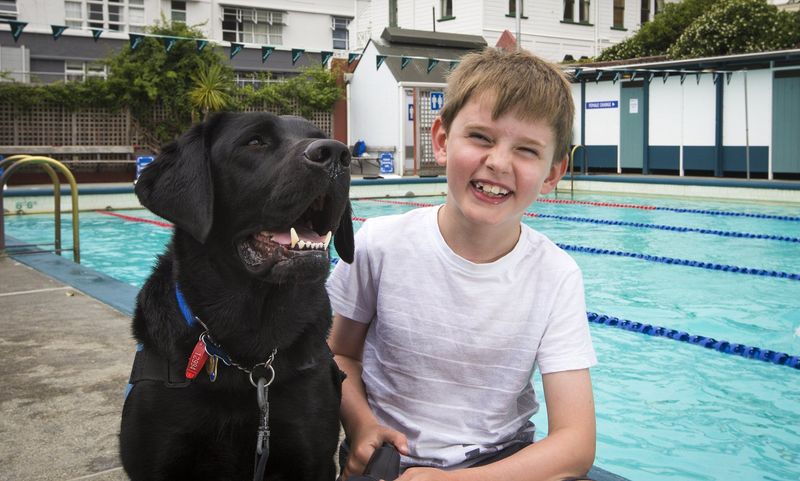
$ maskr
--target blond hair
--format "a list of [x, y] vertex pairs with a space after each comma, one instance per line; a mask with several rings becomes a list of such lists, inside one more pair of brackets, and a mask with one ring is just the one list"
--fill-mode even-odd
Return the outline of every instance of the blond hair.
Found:
[[494, 120], [507, 113], [512, 113], [525, 121], [544, 121], [553, 129], [555, 142], [554, 163], [558, 163], [568, 155], [572, 137], [574, 106], [570, 85], [566, 75], [554, 65], [539, 58], [527, 51], [505, 51], [493, 48], [487, 48], [482, 51], [467, 54], [461, 58], [460, 65], [449, 74], [444, 106], [440, 114], [445, 131], [449, 133], [449, 128], [458, 113], [470, 99], [488, 94], [494, 102], [492, 116]]

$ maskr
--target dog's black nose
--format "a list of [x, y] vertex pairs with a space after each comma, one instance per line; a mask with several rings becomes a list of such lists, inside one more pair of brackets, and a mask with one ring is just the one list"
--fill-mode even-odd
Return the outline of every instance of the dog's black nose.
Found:
[[344, 167], [348, 167], [351, 161], [351, 156], [347, 146], [340, 142], [335, 140], [325, 139], [320, 139], [312, 142], [304, 151], [304, 157], [310, 161], [322, 165], [337, 164]]

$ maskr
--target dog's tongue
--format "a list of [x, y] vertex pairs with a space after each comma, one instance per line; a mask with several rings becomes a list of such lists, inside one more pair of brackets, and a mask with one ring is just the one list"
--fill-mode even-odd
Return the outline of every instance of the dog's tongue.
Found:
[[[294, 228], [300, 240], [307, 242], [316, 243], [324, 242], [324, 239], [310, 228], [303, 226], [295, 226]], [[291, 245], [291, 236], [290, 231], [284, 231], [282, 232], [271, 232], [272, 241], [285, 245]]]

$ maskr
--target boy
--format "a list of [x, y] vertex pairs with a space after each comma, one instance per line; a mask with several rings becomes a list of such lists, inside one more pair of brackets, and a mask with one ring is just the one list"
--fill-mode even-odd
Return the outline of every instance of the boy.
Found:
[[[542, 480], [584, 475], [594, 462], [595, 422], [589, 367], [596, 363], [586, 319], [582, 274], [573, 260], [545, 237], [520, 222], [523, 214], [540, 194], [550, 193], [566, 170], [574, 109], [569, 85], [560, 70], [528, 53], [487, 50], [465, 56], [449, 78], [445, 106], [431, 128], [436, 162], [446, 167], [448, 192], [444, 205], [366, 221], [357, 235], [354, 264], [338, 263], [327, 284], [335, 315], [329, 343], [339, 367], [347, 373], [340, 410], [350, 452], [341, 478], [360, 473], [375, 448], [385, 441], [394, 444], [402, 454], [403, 480]], [[537, 364], [542, 374], [549, 426], [547, 437], [533, 444], [535, 426], [528, 420], [540, 407], [530, 382]]]

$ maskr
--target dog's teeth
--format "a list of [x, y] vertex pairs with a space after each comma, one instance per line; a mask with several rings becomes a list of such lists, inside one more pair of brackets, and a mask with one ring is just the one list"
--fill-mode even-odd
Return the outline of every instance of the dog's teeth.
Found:
[[323, 244], [323, 249], [327, 250], [332, 236], [332, 232], [330, 231], [329, 230], [325, 237]]
[[297, 247], [302, 250], [303, 248], [304, 250], [306, 246], [306, 242], [302, 240], [301, 239], [298, 243], [297, 241]]
[[294, 248], [297, 243], [298, 243], [299, 239], [299, 237], [294, 228], [291, 228], [290, 230], [291, 244], [290, 248]]

